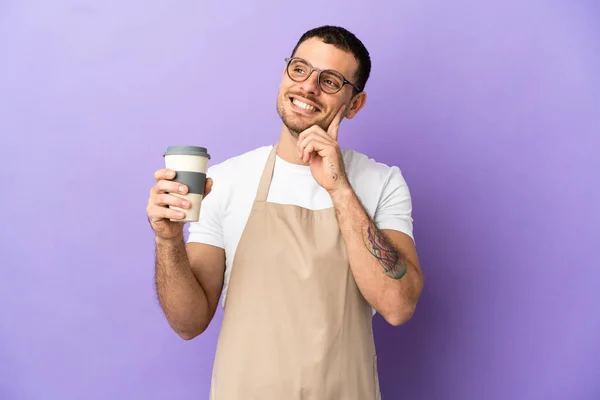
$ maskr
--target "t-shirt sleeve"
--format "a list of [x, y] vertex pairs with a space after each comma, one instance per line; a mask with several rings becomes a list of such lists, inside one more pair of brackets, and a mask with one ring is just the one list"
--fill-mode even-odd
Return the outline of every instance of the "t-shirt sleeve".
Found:
[[379, 229], [385, 229], [396, 230], [404, 233], [411, 237], [414, 241], [413, 229], [412, 206], [412, 200], [408, 186], [401, 172], [398, 167], [392, 167], [384, 184], [377, 206], [374, 216], [374, 221]]
[[222, 199], [224, 195], [220, 189], [222, 186], [217, 183], [221, 183], [221, 178], [217, 168], [208, 168], [207, 177], [213, 178], [213, 188], [209, 195], [202, 200], [199, 221], [190, 223], [189, 226], [189, 234], [187, 242], [197, 242], [224, 248], [223, 224]]

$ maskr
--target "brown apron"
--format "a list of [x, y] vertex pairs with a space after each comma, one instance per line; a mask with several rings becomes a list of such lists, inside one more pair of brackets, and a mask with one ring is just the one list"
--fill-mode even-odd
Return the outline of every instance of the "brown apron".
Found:
[[277, 146], [274, 146], [263, 172], [253, 207], [237, 248], [232, 268], [213, 370], [210, 400], [379, 400], [380, 396], [375, 349], [372, 328], [372, 309], [361, 294], [351, 272], [344, 243], [334, 209], [310, 210], [298, 206], [270, 203], [266, 201], [275, 164]]

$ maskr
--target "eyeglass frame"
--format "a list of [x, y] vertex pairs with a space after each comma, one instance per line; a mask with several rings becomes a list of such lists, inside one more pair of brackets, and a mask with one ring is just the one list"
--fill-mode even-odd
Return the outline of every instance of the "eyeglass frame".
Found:
[[[316, 80], [321, 90], [320, 81], [321, 73], [327, 71], [334, 72], [339, 75], [343, 78], [343, 82], [339, 90], [333, 93], [323, 92], [330, 94], [336, 94], [340, 92], [346, 84], [351, 85], [359, 94], [363, 90], [355, 84], [347, 80], [344, 75], [337, 71], [336, 70], [328, 69], [323, 70], [315, 67], [308, 61], [300, 57], [288, 57], [284, 59], [286, 63], [286, 73], [291, 80], [295, 82], [303, 82], [307, 80], [311, 76], [313, 71], [317, 71], [318, 75]], [[289, 69], [290, 64], [294, 60], [300, 60], [306, 63], [310, 68], [310, 69], [304, 80], [300, 81], [295, 80], [290, 76]]]

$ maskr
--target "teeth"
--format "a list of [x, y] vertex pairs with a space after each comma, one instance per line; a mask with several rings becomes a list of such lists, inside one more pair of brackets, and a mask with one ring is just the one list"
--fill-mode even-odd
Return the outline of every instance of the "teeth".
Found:
[[318, 111], [317, 110], [316, 108], [312, 106], [302, 102], [296, 99], [294, 99], [293, 102], [295, 105], [306, 110], [314, 111]]

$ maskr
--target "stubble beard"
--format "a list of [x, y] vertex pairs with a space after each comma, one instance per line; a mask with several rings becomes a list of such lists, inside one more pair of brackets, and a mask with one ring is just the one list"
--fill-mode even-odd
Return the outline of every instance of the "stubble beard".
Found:
[[290, 103], [289, 102], [289, 98], [290, 97], [286, 96], [279, 99], [277, 103], [277, 110], [282, 122], [286, 127], [290, 133], [294, 138], [298, 138], [301, 132], [307, 129], [311, 126], [316, 125], [320, 126], [322, 129], [326, 130], [326, 127], [324, 127], [324, 121], [321, 119], [315, 121], [311, 123], [297, 121], [293, 121], [299, 117], [294, 116], [291, 111], [286, 108], [286, 102]]

